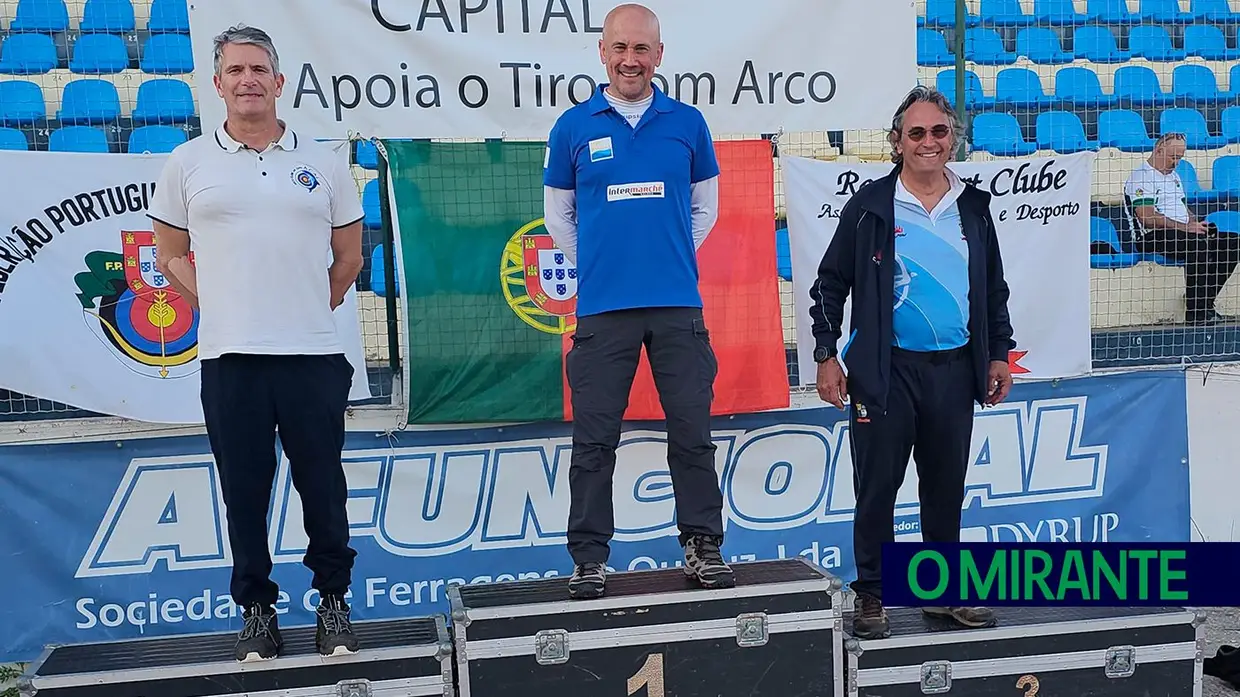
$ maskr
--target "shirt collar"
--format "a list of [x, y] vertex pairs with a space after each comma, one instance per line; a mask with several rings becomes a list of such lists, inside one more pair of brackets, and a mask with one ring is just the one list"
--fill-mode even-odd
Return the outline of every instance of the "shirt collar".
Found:
[[[944, 196], [934, 210], [928, 212], [934, 219], [954, 203], [964, 191], [966, 183], [948, 166], [945, 173], [950, 185], [949, 191]], [[905, 187], [902, 180], [897, 175], [895, 198], [923, 209], [921, 202]]]
[[[589, 105], [590, 112], [595, 115], [600, 114], [612, 108], [604, 93], [609, 83], [602, 83], [597, 89], [591, 98]], [[659, 89], [658, 85], [652, 85], [653, 93], [651, 108], [660, 113], [668, 113], [674, 109], [674, 101]]]
[[[230, 153], [235, 153], [243, 147], [248, 147], [232, 138], [228, 133], [225, 127], [223, 123], [215, 130], [215, 139], [221, 148]], [[280, 125], [284, 128], [284, 132], [280, 139], [271, 144], [286, 151], [292, 151], [296, 149], [298, 142], [298, 136], [283, 120], [279, 120]]]

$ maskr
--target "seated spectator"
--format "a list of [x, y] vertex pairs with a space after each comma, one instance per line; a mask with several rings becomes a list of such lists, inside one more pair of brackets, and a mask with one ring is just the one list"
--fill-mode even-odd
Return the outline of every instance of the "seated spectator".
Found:
[[1176, 168], [1186, 151], [1186, 139], [1184, 134], [1165, 134], [1155, 143], [1151, 156], [1132, 172], [1125, 185], [1125, 211], [1136, 237], [1134, 241], [1139, 252], [1159, 255], [1186, 264], [1186, 322], [1192, 324], [1209, 324], [1228, 319], [1219, 314], [1214, 306], [1216, 298], [1240, 261], [1240, 235], [1220, 234], [1212, 224], [1202, 221], [1189, 210], [1183, 185]]

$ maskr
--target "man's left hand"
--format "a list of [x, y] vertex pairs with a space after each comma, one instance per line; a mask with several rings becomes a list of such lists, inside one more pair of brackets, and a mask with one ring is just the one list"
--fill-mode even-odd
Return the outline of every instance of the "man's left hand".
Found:
[[987, 386], [988, 390], [986, 405], [995, 406], [1006, 399], [1013, 383], [1009, 365], [1006, 361], [990, 361]]

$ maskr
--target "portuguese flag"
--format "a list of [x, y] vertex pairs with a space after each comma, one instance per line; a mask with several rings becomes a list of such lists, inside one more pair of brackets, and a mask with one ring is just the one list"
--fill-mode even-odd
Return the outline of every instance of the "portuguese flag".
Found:
[[[381, 173], [397, 243], [401, 299], [406, 326], [409, 424], [563, 421], [572, 419], [564, 361], [575, 325], [576, 270], [558, 252], [542, 223], [544, 142], [475, 142], [383, 141], [388, 161]], [[705, 318], [719, 362], [714, 414], [734, 414], [788, 406], [789, 392], [776, 267], [772, 155], [766, 141], [728, 141], [715, 144], [722, 171], [720, 221], [699, 252]], [[664, 418], [644, 351], [625, 417], [630, 420], [658, 420]]]

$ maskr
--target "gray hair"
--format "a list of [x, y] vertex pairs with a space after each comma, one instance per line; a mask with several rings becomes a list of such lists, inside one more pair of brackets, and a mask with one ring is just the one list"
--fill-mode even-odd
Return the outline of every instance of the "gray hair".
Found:
[[966, 134], [964, 125], [959, 119], [950, 102], [942, 92], [926, 86], [918, 86], [909, 92], [893, 116], [892, 124], [888, 134], [888, 141], [892, 148], [892, 161], [897, 164], [901, 163], [903, 158], [898, 153], [896, 147], [903, 131], [905, 113], [912, 105], [918, 103], [929, 103], [934, 105], [947, 117], [952, 133], [952, 151], [956, 150], [961, 142], [965, 142]]
[[218, 35], [213, 39], [214, 63], [215, 75], [220, 75], [224, 47], [229, 44], [248, 44], [258, 46], [265, 50], [269, 57], [274, 75], [279, 73], [279, 58], [271, 37], [261, 29], [246, 26], [242, 24], [231, 27]]

